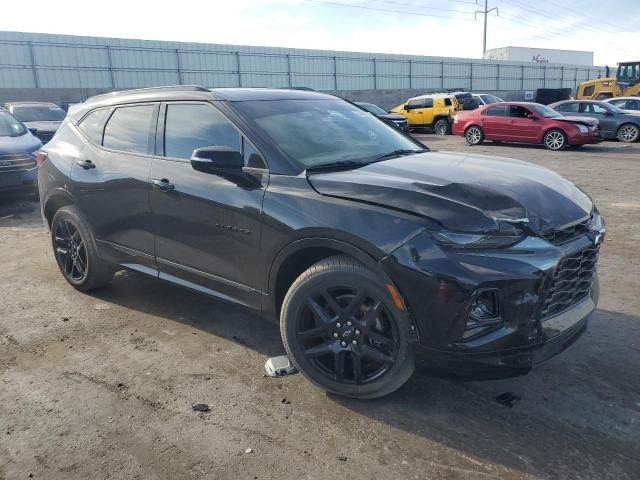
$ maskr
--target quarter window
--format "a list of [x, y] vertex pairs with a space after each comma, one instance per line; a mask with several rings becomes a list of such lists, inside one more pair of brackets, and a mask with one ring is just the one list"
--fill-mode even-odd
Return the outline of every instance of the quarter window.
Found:
[[556, 109], [557, 111], [562, 112], [577, 113], [578, 111], [578, 104], [576, 103], [568, 103], [560, 105]]
[[506, 106], [502, 105], [503, 106], [497, 106], [491, 107], [486, 110], [485, 110], [483, 114], [489, 116], [505, 116], [506, 112]]
[[169, 104], [167, 108], [165, 128], [164, 151], [166, 157], [189, 159], [192, 155], [193, 151], [199, 148], [214, 146], [225, 146], [233, 148], [240, 152], [240, 134], [227, 118], [211, 106], [203, 104]]
[[112, 109], [99, 109], [88, 114], [78, 125], [79, 129], [91, 140], [98, 145], [102, 145], [103, 134], [106, 120], [107, 120]]
[[155, 109], [155, 105], [140, 105], [142, 106], [121, 107], [116, 109], [106, 125], [104, 133], [103, 147], [133, 153], [148, 154], [151, 150], [150, 146], [152, 139], [152, 120]]

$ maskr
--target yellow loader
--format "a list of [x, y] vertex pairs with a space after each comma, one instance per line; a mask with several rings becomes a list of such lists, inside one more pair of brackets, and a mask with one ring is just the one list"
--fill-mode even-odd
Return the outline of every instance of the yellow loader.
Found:
[[618, 64], [617, 72], [615, 77], [600, 78], [586, 81], [579, 84], [576, 94], [576, 99], [587, 100], [601, 100], [614, 97], [627, 96], [640, 96], [640, 61], [635, 61], [631, 62], [622, 62]]

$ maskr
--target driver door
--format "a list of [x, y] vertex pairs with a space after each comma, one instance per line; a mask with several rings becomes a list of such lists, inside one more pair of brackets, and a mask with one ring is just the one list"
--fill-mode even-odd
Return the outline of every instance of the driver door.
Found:
[[[151, 211], [154, 222], [156, 256], [160, 277], [204, 292], [252, 306], [259, 306], [258, 288], [262, 201], [268, 181], [268, 172], [261, 157], [224, 114], [208, 102], [175, 102], [161, 105], [156, 155], [152, 163], [150, 177], [152, 186], [150, 198]], [[210, 146], [226, 146], [244, 154], [246, 164], [250, 161], [258, 181], [243, 182], [236, 178], [225, 178], [221, 175], [194, 170], [190, 161], [193, 150]]]

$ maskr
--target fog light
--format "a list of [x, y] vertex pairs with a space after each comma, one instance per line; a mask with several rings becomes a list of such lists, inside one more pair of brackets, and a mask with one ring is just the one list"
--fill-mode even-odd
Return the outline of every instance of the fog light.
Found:
[[466, 340], [488, 332], [501, 322], [498, 292], [495, 290], [481, 290], [474, 294], [470, 309], [470, 312], [463, 337]]

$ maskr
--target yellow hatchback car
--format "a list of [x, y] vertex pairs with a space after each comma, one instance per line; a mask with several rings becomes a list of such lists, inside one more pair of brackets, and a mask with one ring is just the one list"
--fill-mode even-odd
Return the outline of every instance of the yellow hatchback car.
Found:
[[411, 98], [407, 102], [392, 109], [392, 112], [401, 114], [407, 118], [410, 128], [424, 128], [433, 129], [436, 134], [443, 135], [447, 135], [451, 133], [451, 126], [455, 112], [460, 109], [459, 103], [454, 95], [440, 94], [429, 94]]

